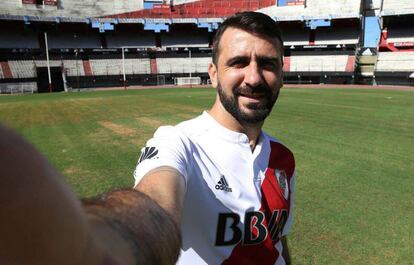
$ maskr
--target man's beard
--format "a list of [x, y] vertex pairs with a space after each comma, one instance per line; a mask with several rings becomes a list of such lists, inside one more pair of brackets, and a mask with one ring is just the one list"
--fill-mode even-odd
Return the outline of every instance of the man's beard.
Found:
[[[236, 120], [242, 124], [255, 124], [264, 121], [265, 119], [270, 113], [278, 97], [279, 93], [279, 88], [274, 94], [269, 86], [263, 85], [254, 88], [248, 87], [236, 87], [232, 89], [232, 95], [226, 95], [221, 86], [220, 81], [218, 84], [218, 92], [219, 98], [223, 106]], [[250, 112], [242, 111], [238, 103], [238, 99], [241, 94], [252, 94], [254, 93], [262, 94], [266, 100], [265, 104], [258, 104], [252, 103], [244, 106], [250, 110]]]

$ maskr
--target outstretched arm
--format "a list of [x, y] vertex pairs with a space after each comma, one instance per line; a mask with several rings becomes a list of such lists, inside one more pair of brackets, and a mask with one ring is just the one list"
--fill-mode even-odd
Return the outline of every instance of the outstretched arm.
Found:
[[[10, 130], [0, 126], [0, 239], [0, 264], [31, 264], [35, 265], [74, 264], [106, 265], [133, 264], [174, 264], [178, 257], [180, 245], [180, 235], [176, 224], [162, 208], [147, 196], [135, 190], [122, 190], [110, 192], [95, 199], [85, 201], [83, 206], [64, 181], [62, 176], [29, 144]], [[158, 228], [156, 232], [149, 230], [150, 225]], [[157, 244], [153, 244], [155, 237]]]
[[174, 168], [166, 166], [161, 166], [147, 173], [139, 183], [135, 186], [135, 190], [139, 191], [149, 196], [161, 206], [165, 210], [166, 210], [178, 226], [180, 226], [185, 190], [185, 184], [184, 177]]
[[149, 197], [142, 193], [131, 189], [125, 189], [109, 192], [93, 199], [84, 200], [84, 206], [93, 232], [94, 238], [101, 242], [108, 242], [105, 246], [108, 253], [113, 253], [115, 248], [116, 258], [131, 255], [133, 263], [125, 262], [120, 264], [175, 264], [178, 258], [181, 241], [178, 227], [168, 213]]

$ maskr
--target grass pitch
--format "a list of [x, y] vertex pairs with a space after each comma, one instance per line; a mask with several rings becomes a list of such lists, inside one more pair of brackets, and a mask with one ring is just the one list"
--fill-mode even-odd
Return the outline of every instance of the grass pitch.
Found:
[[[414, 93], [410, 91], [393, 91], [346, 89], [282, 89], [279, 101], [264, 127], [267, 132], [276, 136], [294, 151], [297, 162], [297, 174], [294, 228], [289, 238], [293, 264], [413, 264], [414, 253]], [[132, 173], [142, 146], [158, 126], [164, 124], [174, 124], [197, 115], [209, 108], [215, 97], [214, 89], [158, 89], [154, 90], [136, 90], [9, 96], [0, 96], [0, 121], [15, 129], [36, 146], [63, 174], [79, 196], [91, 196], [115, 187], [133, 186]]]

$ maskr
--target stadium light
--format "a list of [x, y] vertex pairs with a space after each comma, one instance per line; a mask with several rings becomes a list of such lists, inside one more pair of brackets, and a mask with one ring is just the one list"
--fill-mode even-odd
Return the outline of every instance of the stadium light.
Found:
[[47, 33], [45, 30], [44, 34], [45, 38], [45, 42], [46, 56], [47, 62], [48, 78], [48, 84], [49, 92], [52, 92], [52, 88], [51, 75], [50, 66], [49, 55], [48, 40]]
[[122, 62], [123, 76], [123, 80], [124, 90], [126, 90], [126, 80], [125, 65], [125, 58], [124, 47], [121, 47], [122, 53]]

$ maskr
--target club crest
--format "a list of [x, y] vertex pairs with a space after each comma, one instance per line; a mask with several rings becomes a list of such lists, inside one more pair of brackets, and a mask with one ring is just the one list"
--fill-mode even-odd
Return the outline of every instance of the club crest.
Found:
[[286, 172], [283, 170], [277, 170], [276, 168], [275, 172], [275, 176], [278, 183], [279, 188], [285, 199], [287, 200], [289, 195], [289, 191], [287, 177]]

